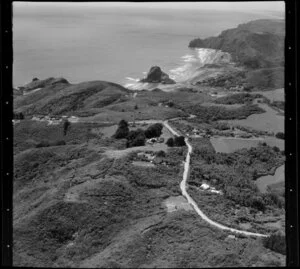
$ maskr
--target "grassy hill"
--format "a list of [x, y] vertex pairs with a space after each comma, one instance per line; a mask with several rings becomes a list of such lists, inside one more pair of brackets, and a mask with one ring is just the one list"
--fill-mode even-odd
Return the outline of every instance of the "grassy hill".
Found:
[[[37, 114], [46, 115], [50, 114], [59, 115], [75, 112], [82, 112], [94, 109], [94, 113], [106, 105], [116, 102], [121, 102], [125, 100], [128, 93], [127, 89], [117, 84], [109, 82], [99, 81], [93, 81], [89, 82], [85, 82], [77, 84], [61, 83], [42, 83], [43, 87], [39, 91], [34, 91], [26, 95], [16, 97], [14, 103], [14, 109], [27, 115]], [[40, 88], [35, 85], [32, 89]], [[49, 81], [48, 79], [44, 81]], [[32, 83], [37, 83], [36, 81]]]

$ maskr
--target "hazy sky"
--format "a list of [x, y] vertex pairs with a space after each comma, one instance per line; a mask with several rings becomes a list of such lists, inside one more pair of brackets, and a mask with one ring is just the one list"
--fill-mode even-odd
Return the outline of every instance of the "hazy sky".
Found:
[[135, 2], [84, 2], [80, 3], [76, 2], [61, 2], [57, 3], [53, 2], [42, 2], [38, 3], [30, 2], [14, 2], [14, 7], [18, 9], [25, 7], [39, 8], [60, 6], [73, 7], [106, 7], [124, 7], [131, 8], [138, 7], [147, 9], [148, 8], [158, 8], [181, 9], [189, 9], [210, 10], [208, 9], [217, 10], [235, 11], [258, 12], [284, 12], [285, 8], [285, 4], [284, 1], [266, 1], [262, 2], [139, 2], [141, 3]]

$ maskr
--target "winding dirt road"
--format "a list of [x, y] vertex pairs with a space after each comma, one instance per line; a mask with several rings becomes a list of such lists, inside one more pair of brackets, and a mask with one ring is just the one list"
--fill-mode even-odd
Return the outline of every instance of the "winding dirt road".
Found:
[[[184, 167], [183, 179], [180, 184], [181, 191], [183, 196], [187, 199], [188, 203], [192, 205], [194, 209], [201, 218], [213, 226], [223, 230], [227, 230], [233, 233], [243, 234], [243, 235], [247, 236], [264, 237], [268, 237], [268, 235], [239, 230], [225, 226], [214, 221], [208, 218], [200, 209], [197, 204], [191, 197], [188, 193], [186, 189], [186, 183], [187, 181], [190, 168], [190, 155], [192, 151], [192, 147], [190, 143], [188, 142], [188, 138], [185, 138], [185, 141], [188, 148], [188, 151], [185, 162]], [[150, 124], [157, 123], [162, 123], [173, 135], [180, 136], [180, 134], [176, 131], [169, 125], [168, 120], [163, 121], [161, 120], [141, 120], [139, 121], [134, 122], [137, 123], [146, 123]], [[173, 118], [175, 119], [171, 119], [169, 120], [174, 120], [179, 118]]]
[[[190, 155], [192, 151], [192, 147], [187, 138], [185, 138], [185, 141], [188, 147], [188, 151], [185, 162], [184, 167], [183, 179], [180, 184], [180, 189], [181, 187], [182, 194], [193, 207], [194, 209], [201, 218], [210, 224], [218, 228], [223, 230], [227, 230], [234, 233], [242, 234], [246, 236], [265, 237], [269, 236], [267, 235], [239, 230], [228, 227], [218, 223], [208, 218], [199, 208], [197, 204], [191, 197], [188, 193], [186, 189], [186, 184], [189, 172], [190, 166]], [[168, 120], [163, 122], [164, 126], [169, 129], [172, 134], [179, 136], [178, 132], [177, 132], [168, 124]]]

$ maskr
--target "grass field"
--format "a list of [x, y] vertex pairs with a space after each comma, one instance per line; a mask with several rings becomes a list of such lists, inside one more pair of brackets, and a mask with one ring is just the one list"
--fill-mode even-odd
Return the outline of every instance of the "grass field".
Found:
[[247, 119], [239, 120], [231, 120], [227, 121], [229, 124], [245, 126], [245, 127], [249, 127], [255, 129], [264, 131], [268, 131], [276, 133], [279, 132], [284, 132], [284, 116], [282, 116], [278, 115], [278, 112], [268, 106], [269, 105], [264, 104], [260, 104], [258, 105], [266, 111], [267, 112], [260, 114], [253, 114], [246, 118]]

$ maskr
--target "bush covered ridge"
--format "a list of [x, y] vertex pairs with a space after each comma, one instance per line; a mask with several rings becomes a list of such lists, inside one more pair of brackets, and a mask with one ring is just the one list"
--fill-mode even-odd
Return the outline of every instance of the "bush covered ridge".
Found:
[[249, 104], [251, 105], [246, 104], [248, 105], [244, 105], [241, 107], [232, 109], [228, 109], [224, 107], [216, 106], [210, 106], [208, 107], [199, 105], [197, 106], [191, 106], [186, 108], [185, 110], [189, 113], [193, 114], [197, 116], [197, 120], [201, 120], [205, 122], [221, 120], [244, 119], [253, 114], [258, 114], [263, 113], [266, 111], [265, 110], [261, 108], [256, 104]]
[[[236, 28], [223, 31], [219, 36], [202, 39], [198, 38], [193, 40], [189, 43], [189, 47], [194, 48], [209, 48], [222, 50], [222, 51], [231, 53], [235, 61], [249, 68], [257, 69], [258, 68], [270, 68], [284, 65], [284, 31], [278, 32], [274, 31], [274, 27], [264, 27], [260, 20], [256, 20], [246, 24], [240, 25]], [[280, 21], [274, 21], [270, 20], [268, 25], [273, 24], [280, 25], [284, 28], [284, 20]], [[260, 25], [260, 31], [258, 31], [258, 27], [255, 27], [255, 24]]]

